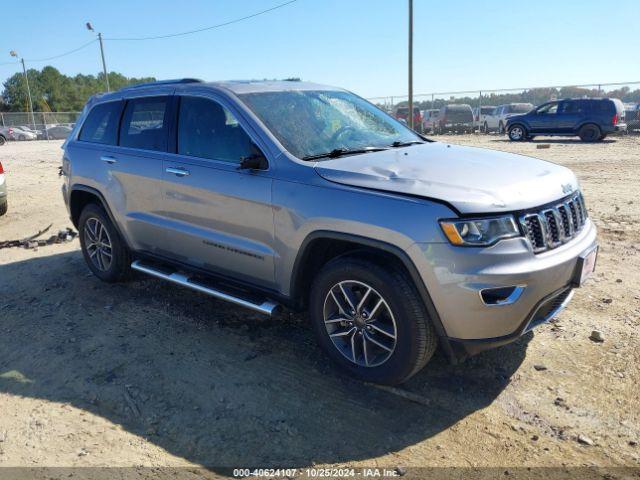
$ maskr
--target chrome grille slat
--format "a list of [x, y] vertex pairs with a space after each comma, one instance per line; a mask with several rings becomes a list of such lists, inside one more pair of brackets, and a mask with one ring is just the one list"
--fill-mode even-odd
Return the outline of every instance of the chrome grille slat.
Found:
[[535, 253], [540, 253], [557, 247], [572, 240], [581, 230], [586, 223], [588, 216], [582, 193], [578, 192], [555, 206], [523, 213], [519, 218], [520, 224]]

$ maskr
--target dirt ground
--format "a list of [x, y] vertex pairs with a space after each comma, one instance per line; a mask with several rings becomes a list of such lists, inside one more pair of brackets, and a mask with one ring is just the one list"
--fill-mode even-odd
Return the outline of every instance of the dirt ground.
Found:
[[[498, 136], [441, 136], [439, 140], [538, 156], [570, 167], [579, 175], [591, 217], [599, 228], [600, 253], [596, 273], [555, 322], [540, 327], [514, 344], [482, 354], [453, 367], [440, 354], [402, 389], [420, 397], [420, 403], [344, 377], [332, 368], [316, 345], [303, 314], [268, 319], [190, 291], [141, 276], [128, 284], [106, 285], [91, 275], [82, 258], [77, 241], [35, 249], [0, 249], [0, 466], [128, 466], [132, 467], [209, 466], [214, 473], [219, 467], [345, 465], [356, 467], [481, 466], [640, 466], [640, 337], [640, 136], [609, 139], [596, 145], [570, 140], [540, 139], [525, 143], [511, 143]], [[9, 178], [9, 213], [0, 219], [0, 240], [27, 237], [52, 222], [52, 232], [71, 226], [59, 191], [60, 142], [23, 142], [0, 146], [0, 157]], [[601, 331], [605, 342], [597, 343], [588, 338], [594, 329]]]

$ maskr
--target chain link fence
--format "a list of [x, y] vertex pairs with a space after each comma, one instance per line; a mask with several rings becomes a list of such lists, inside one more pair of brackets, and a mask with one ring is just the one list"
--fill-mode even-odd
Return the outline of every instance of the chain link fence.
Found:
[[0, 112], [0, 132], [8, 140], [24, 141], [29, 140], [54, 140], [65, 139], [71, 131], [81, 112]]
[[[514, 88], [422, 93], [413, 95], [414, 129], [424, 132], [433, 132], [432, 124], [437, 117], [439, 111], [449, 105], [468, 105], [474, 115], [469, 129], [479, 132], [484, 132], [484, 116], [492, 113], [496, 107], [513, 104], [526, 104], [534, 107], [546, 102], [566, 98], [584, 98], [607, 97], [620, 99], [631, 114], [627, 114], [627, 119], [636, 118], [640, 102], [640, 81], [627, 82], [522, 88]], [[404, 95], [369, 97], [370, 101], [397, 118], [407, 122], [408, 106], [408, 97]], [[640, 124], [633, 126], [640, 129]]]

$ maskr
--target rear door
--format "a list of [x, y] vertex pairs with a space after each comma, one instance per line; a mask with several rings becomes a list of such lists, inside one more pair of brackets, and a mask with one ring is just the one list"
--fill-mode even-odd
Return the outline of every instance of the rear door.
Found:
[[557, 133], [569, 133], [576, 132], [580, 126], [589, 114], [589, 102], [585, 100], [567, 100], [561, 102], [558, 110]]
[[239, 166], [242, 158], [252, 155], [256, 136], [251, 137], [238, 120], [239, 116], [231, 111], [232, 106], [212, 93], [177, 96], [177, 115], [174, 153], [167, 155], [163, 164], [163, 205], [167, 234], [165, 255], [177, 261], [267, 287], [274, 287], [274, 231], [271, 192], [272, 183], [271, 170], [240, 170]]
[[119, 129], [118, 146], [110, 151], [103, 154], [102, 161], [108, 165], [111, 173], [107, 187], [109, 194], [113, 196], [115, 209], [120, 217], [119, 221], [122, 225], [134, 249], [154, 253], [160, 248], [164, 234], [161, 207], [162, 160], [167, 148], [167, 137], [170, 107], [172, 95], [155, 93], [133, 98], [126, 98]]

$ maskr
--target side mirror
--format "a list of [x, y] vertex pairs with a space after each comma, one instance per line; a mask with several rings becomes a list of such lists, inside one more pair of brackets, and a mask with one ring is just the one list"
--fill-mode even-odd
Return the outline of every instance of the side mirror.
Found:
[[268, 169], [268, 162], [266, 158], [259, 148], [254, 144], [252, 147], [252, 154], [246, 157], [242, 157], [239, 166], [239, 170], [264, 170]]

